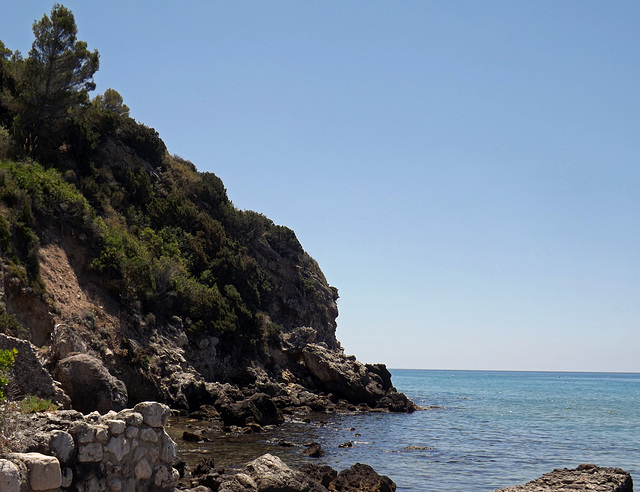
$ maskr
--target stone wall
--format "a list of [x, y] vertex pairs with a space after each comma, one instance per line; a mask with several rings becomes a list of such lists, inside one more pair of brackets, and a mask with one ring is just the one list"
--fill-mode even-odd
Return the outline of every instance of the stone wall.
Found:
[[32, 430], [19, 438], [22, 443], [21, 452], [10, 454], [0, 461], [0, 489], [4, 492], [21, 492], [63, 490], [73, 490], [79, 492], [173, 490], [178, 483], [179, 473], [172, 466], [176, 458], [177, 446], [164, 430], [171, 410], [165, 405], [154, 402], [141, 402], [133, 408], [101, 415], [95, 412], [85, 416], [77, 411], [61, 411], [34, 417]]

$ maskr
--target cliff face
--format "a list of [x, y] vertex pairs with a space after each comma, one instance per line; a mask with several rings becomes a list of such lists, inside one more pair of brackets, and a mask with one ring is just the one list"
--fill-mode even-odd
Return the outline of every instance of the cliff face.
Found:
[[[2, 267], [0, 274], [0, 331], [32, 342], [51, 374], [88, 374], [83, 383], [65, 377], [67, 394], [81, 394], [78, 383], [91, 387], [91, 377], [107, 389], [104, 401], [109, 401], [109, 391], [132, 404], [151, 399], [190, 409], [220, 398], [219, 388], [211, 384], [231, 383], [279, 394], [284, 387], [294, 385], [296, 395], [302, 390], [373, 407], [383, 400], [386, 408], [407, 410], [411, 404], [383, 399], [395, 392], [385, 367], [366, 366], [344, 355], [336, 338], [337, 290], [327, 282], [317, 263], [305, 252], [292, 231], [255, 212], [237, 210], [228, 199], [221, 181], [212, 173], [199, 173], [191, 163], [159, 151], [165, 145], [154, 139], [152, 148], [131, 146], [132, 136], [114, 129], [90, 152], [91, 162], [65, 154], [63, 169], [53, 170], [29, 161], [0, 162], [0, 215], [5, 229], [0, 248]], [[94, 359], [72, 359], [74, 353], [86, 353]], [[294, 398], [285, 397], [282, 406], [295, 406]], [[25, 235], [30, 239], [25, 253]]]

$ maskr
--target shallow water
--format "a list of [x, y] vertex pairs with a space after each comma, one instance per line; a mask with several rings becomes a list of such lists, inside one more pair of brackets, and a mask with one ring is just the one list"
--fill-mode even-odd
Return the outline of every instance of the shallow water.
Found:
[[[230, 467], [244, 463], [267, 452], [278, 455], [292, 467], [307, 462], [330, 465], [339, 471], [358, 462], [370, 464], [380, 473], [390, 476], [397, 484], [399, 491], [487, 491], [528, 481], [556, 468], [573, 467], [585, 462], [622, 468], [640, 477], [640, 451], [636, 445], [640, 440], [640, 374], [500, 372], [392, 370], [395, 387], [420, 404], [437, 408], [411, 414], [316, 415], [311, 423], [289, 422], [270, 432], [245, 436], [227, 436], [212, 443], [192, 444], [180, 440], [182, 425], [207, 425], [177, 421], [169, 431], [179, 444], [181, 458], [192, 463], [204, 455], [213, 455], [217, 466]], [[322, 458], [314, 459], [300, 455], [305, 443], [320, 442], [327, 454]], [[283, 440], [295, 443], [297, 447], [282, 447], [277, 444]], [[348, 440], [354, 444], [350, 449], [337, 447]]]

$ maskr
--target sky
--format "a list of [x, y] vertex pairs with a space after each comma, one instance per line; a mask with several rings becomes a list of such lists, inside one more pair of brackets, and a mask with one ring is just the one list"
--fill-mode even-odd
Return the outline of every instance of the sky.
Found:
[[[93, 2], [73, 0], [61, 2], [75, 13], [79, 38], [101, 53], [96, 95], [111, 87], [121, 94], [135, 119], [157, 130], [171, 152], [221, 177], [236, 208], [260, 211], [278, 224], [289, 226], [340, 294], [337, 336], [348, 353], [367, 363], [384, 362], [391, 368], [640, 372], [640, 3], [633, 1], [550, 0], [522, 1], [319, 1], [127, 1]], [[50, 11], [54, 2], [0, 0], [0, 41], [26, 55], [33, 40], [32, 23]]]

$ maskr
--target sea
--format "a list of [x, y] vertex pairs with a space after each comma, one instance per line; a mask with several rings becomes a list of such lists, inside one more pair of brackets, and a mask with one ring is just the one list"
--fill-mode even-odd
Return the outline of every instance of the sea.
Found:
[[[317, 415], [308, 422], [292, 420], [268, 433], [245, 436], [228, 435], [213, 443], [195, 444], [180, 443], [176, 435], [182, 457], [188, 461], [204, 455], [213, 456], [217, 465], [233, 467], [268, 452], [279, 456], [293, 468], [307, 462], [329, 465], [339, 471], [359, 462], [371, 465], [377, 472], [393, 479], [398, 491], [413, 492], [444, 491], [490, 491], [527, 482], [557, 468], [574, 468], [582, 463], [618, 467], [630, 472], [633, 478], [640, 480], [640, 374], [630, 373], [519, 372], [432, 370], [391, 370], [394, 386], [427, 410], [406, 414], [397, 414]], [[327, 454], [315, 459], [301, 455], [301, 448], [311, 442], [319, 442]]]

